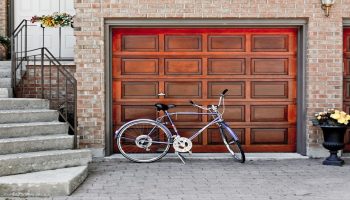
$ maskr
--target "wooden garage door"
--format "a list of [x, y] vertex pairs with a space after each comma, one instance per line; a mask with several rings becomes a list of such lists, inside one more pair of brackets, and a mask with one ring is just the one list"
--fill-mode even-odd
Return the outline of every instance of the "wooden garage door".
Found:
[[[297, 30], [293, 28], [269, 29], [214, 29], [208, 28], [204, 29], [144, 28], [123, 28], [113, 30], [113, 118], [114, 130], [127, 121], [138, 118], [157, 118], [158, 114], [153, 106], [156, 102], [173, 103], [178, 106], [170, 111], [200, 111], [188, 103], [189, 99], [205, 106], [217, 103], [220, 92], [226, 88], [230, 90], [226, 96], [226, 109], [224, 117], [239, 136], [247, 152], [294, 152], [296, 148], [296, 68]], [[213, 127], [194, 140], [193, 152], [226, 152], [217, 129]], [[207, 117], [189, 116], [179, 116], [174, 120], [182, 136], [188, 137], [207, 122]], [[158, 96], [162, 92], [166, 96]]]
[[[345, 27], [343, 36], [344, 36], [343, 40], [344, 44], [344, 56], [343, 54], [344, 62], [344, 93], [343, 97], [344, 101], [344, 110], [348, 113], [350, 113], [350, 28], [346, 28]], [[345, 144], [346, 142], [345, 150], [346, 152], [350, 152], [350, 131], [348, 130], [346, 135], [345, 138]]]

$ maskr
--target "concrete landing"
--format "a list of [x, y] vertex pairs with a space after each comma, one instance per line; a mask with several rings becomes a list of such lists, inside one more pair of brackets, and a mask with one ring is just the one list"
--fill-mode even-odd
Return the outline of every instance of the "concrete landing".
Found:
[[35, 196], [62, 196], [69, 195], [84, 181], [87, 176], [88, 172], [87, 166], [78, 166], [80, 167], [75, 167], [52, 170], [36, 172], [24, 174], [15, 175], [0, 177], [0, 196], [6, 196], [28, 197]]

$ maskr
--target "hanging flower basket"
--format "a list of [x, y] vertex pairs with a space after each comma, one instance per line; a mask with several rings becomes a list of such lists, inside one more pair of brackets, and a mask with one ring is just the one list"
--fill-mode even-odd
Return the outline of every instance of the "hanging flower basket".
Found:
[[60, 27], [64, 27], [73, 26], [73, 16], [67, 13], [58, 13], [56, 12], [51, 15], [33, 16], [31, 20], [32, 23], [40, 22], [43, 27], [53, 27], [55, 28]]

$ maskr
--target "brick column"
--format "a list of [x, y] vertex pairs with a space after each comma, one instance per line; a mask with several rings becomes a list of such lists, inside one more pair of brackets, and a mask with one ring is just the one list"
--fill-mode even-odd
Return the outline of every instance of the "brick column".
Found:
[[7, 0], [1, 0], [0, 3], [0, 35], [4, 36], [7, 35]]

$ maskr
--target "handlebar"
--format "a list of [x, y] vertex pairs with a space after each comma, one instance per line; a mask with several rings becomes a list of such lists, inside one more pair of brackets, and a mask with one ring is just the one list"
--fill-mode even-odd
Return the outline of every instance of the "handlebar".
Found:
[[[228, 89], [226, 89], [221, 93], [218, 105], [218, 107], [220, 107], [222, 102], [225, 95], [228, 91]], [[191, 100], [188, 102], [194, 106], [198, 107], [205, 110], [209, 110], [208, 109], [198, 105], [194, 102]]]

